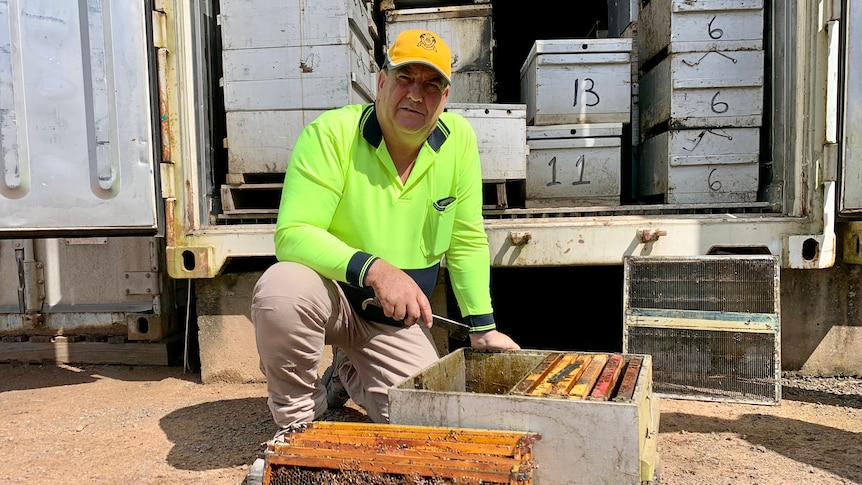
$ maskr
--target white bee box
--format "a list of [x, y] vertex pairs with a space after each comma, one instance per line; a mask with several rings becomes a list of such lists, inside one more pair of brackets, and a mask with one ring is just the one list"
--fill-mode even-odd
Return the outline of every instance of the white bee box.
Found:
[[220, 0], [219, 23], [221, 27], [223, 50], [316, 45], [348, 44], [352, 35], [359, 35], [367, 45], [372, 45], [379, 36], [369, 6], [364, 0], [316, 0], [311, 2], [303, 0]]
[[452, 86], [449, 101], [455, 103], [492, 103], [496, 101], [493, 64], [493, 49], [495, 44], [493, 34], [492, 7], [490, 3], [483, 4], [420, 8], [409, 8], [385, 11], [386, 46], [388, 47], [401, 32], [412, 29], [426, 29], [436, 33], [445, 41], [452, 51]]
[[536, 40], [520, 71], [521, 100], [527, 104], [527, 123], [531, 125], [584, 124], [591, 123], [631, 123], [631, 83], [632, 79], [631, 56], [633, 41], [630, 37], [629, 38]]
[[641, 66], [665, 50], [669, 53], [684, 52], [700, 52], [738, 50], [763, 50], [764, 28], [764, 19], [763, 0], [652, 0], [639, 11], [638, 25], [638, 58]]
[[446, 111], [460, 114], [470, 122], [476, 133], [482, 169], [483, 182], [496, 182], [508, 180], [523, 180], [526, 176], [526, 161], [528, 150], [525, 118], [526, 106], [519, 104], [447, 103]]
[[286, 169], [296, 140], [303, 128], [321, 114], [324, 110], [271, 110], [269, 111], [243, 111], [226, 113], [228, 173], [237, 174], [283, 173]]
[[224, 98], [226, 111], [260, 110], [329, 109], [356, 102], [373, 102], [376, 91], [376, 66], [370, 48], [354, 37], [354, 44], [332, 45], [309, 45], [301, 47], [278, 47], [224, 51]]
[[757, 51], [697, 52], [671, 54], [643, 76], [639, 82], [639, 105], [640, 131], [644, 134], [657, 125], [668, 121], [669, 128], [734, 127], [753, 127], [762, 125], [763, 107], [764, 51]]
[[666, 203], [681, 203], [686, 204], [755, 202], [757, 197], [759, 169], [760, 128], [705, 128], [666, 131], [648, 139], [641, 145], [637, 182], [638, 196], [654, 196], [663, 194]]
[[622, 123], [532, 126], [527, 128], [527, 139], [529, 150], [527, 161], [526, 196], [526, 206], [530, 208], [549, 207], [593, 206], [598, 205], [615, 206], [620, 204], [621, 182], [621, 145]]

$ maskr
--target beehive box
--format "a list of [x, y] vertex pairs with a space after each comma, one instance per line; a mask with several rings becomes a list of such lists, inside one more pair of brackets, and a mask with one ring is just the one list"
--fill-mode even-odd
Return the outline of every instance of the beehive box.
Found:
[[637, 188], [638, 196], [652, 196], [664, 194], [664, 202], [669, 203], [735, 203], [756, 201], [759, 175], [759, 152], [760, 128], [715, 128], [711, 129], [669, 130], [650, 138], [641, 144], [638, 173]]
[[499, 182], [509, 180], [523, 180], [526, 176], [526, 163], [528, 148], [526, 137], [526, 107], [521, 104], [451, 103], [447, 103], [446, 111], [462, 115], [470, 122], [476, 133], [482, 169], [482, 177], [484, 182]]
[[[659, 400], [652, 392], [650, 355], [577, 353], [530, 350], [486, 352], [463, 348], [451, 353], [389, 390], [390, 422], [394, 424], [504, 430], [526, 430], [541, 434], [541, 440], [534, 445], [533, 453], [538, 465], [533, 483], [548, 485], [579, 483], [590, 484], [636, 484], [652, 481], [657, 463], [656, 442], [659, 426]], [[618, 382], [618, 389], [607, 392], [608, 382]], [[569, 392], [565, 395], [559, 392], [562, 388]]]
[[223, 81], [225, 107], [226, 111], [328, 109], [355, 102], [371, 102], [375, 98], [377, 65], [373, 57], [372, 46], [363, 43], [359, 37], [353, 36], [351, 44], [291, 46], [227, 51], [223, 51], [224, 73]]
[[492, 103], [496, 101], [493, 58], [495, 44], [493, 34], [492, 7], [490, 3], [483, 4], [440, 7], [414, 8], [397, 9], [385, 11], [385, 30], [386, 46], [390, 45], [401, 31], [413, 29], [425, 29], [433, 31], [445, 41], [452, 51], [452, 86], [449, 101], [457, 103]]
[[764, 15], [763, 0], [716, 0], [702, 1], [680, 0], [652, 0], [639, 11], [638, 25], [638, 59], [640, 67], [662, 53], [755, 50], [763, 50]]
[[527, 105], [527, 123], [531, 125], [582, 124], [593, 123], [631, 123], [631, 54], [633, 42], [632, 38], [613, 38], [609, 39], [582, 39], [536, 40], [520, 70], [521, 101]]
[[639, 6], [640, 0], [608, 0], [608, 37], [624, 37], [623, 32], [637, 22], [639, 14]]
[[246, 174], [263, 174], [282, 173], [286, 167], [295, 140], [302, 128], [324, 110], [349, 104], [371, 102], [375, 99], [377, 66], [374, 56], [374, 45], [380, 41], [366, 1], [358, 0], [324, 0], [312, 3], [263, 1], [250, 8], [246, 0], [222, 0], [219, 18], [222, 36], [223, 89], [226, 118], [226, 141], [229, 178], [243, 179]]
[[622, 123], [605, 123], [603, 124], [535, 126], [527, 127], [527, 139], [529, 154], [527, 159], [526, 204], [527, 208], [542, 207], [558, 207], [588, 205], [619, 205], [621, 189], [621, 159]]
[[311, 45], [349, 45], [353, 36], [361, 37], [363, 43], [371, 45], [380, 37], [372, 17], [368, 2], [361, 0], [319, 0], [312, 2], [296, 0], [262, 0], [254, 2], [253, 7], [248, 0], [220, 0], [219, 22], [221, 26], [223, 50], [259, 49], [273, 47], [296, 47]]
[[679, 53], [668, 56], [641, 78], [639, 84], [639, 106], [640, 132], [645, 136], [649, 136], [649, 131], [657, 125], [667, 123], [669, 128], [734, 127], [753, 127], [762, 125], [763, 108], [764, 50], [753, 51], [703, 52]]
[[375, 96], [377, 67], [373, 59], [370, 46], [363, 44], [357, 35], [351, 38], [356, 45], [327, 45], [296, 47], [277, 47], [224, 51], [224, 97], [226, 112], [228, 172], [234, 174], [259, 173], [279, 173], [284, 171], [297, 136], [304, 126], [325, 110], [339, 107], [347, 104], [372, 102]]
[[319, 116], [324, 110], [302, 109], [294, 110], [239, 111], [226, 113], [228, 160], [228, 170], [230, 174], [256, 174], [260, 173], [281, 174], [286, 170], [296, 139], [304, 127]]

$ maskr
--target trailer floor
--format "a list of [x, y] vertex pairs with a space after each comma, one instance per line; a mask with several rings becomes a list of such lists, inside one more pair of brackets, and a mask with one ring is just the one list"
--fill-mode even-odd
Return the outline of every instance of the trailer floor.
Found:
[[[0, 484], [15, 483], [112, 485], [116, 483], [206, 485], [241, 485], [250, 467], [273, 432], [263, 384], [201, 384], [199, 374], [183, 371], [182, 367], [95, 365], [13, 364], [0, 365]], [[862, 378], [807, 378], [786, 376], [782, 404], [774, 406], [663, 399], [659, 442], [660, 484], [848, 484], [862, 481]], [[349, 401], [347, 408], [327, 415], [327, 420], [361, 421], [368, 418]]]

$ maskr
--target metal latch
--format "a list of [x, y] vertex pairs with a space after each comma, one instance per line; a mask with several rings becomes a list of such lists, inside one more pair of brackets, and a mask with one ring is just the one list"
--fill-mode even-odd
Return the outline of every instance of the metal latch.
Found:
[[19, 311], [23, 313], [31, 314], [40, 312], [45, 299], [44, 270], [42, 262], [34, 260], [32, 240], [17, 240], [13, 242], [18, 276], [18, 289]]

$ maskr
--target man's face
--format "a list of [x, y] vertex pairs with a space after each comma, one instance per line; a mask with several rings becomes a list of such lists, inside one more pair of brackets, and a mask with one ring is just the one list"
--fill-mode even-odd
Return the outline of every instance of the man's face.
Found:
[[448, 99], [449, 87], [443, 77], [435, 69], [419, 64], [410, 64], [380, 74], [378, 81], [377, 107], [381, 124], [389, 126], [395, 132], [420, 135], [425, 138], [433, 128]]

